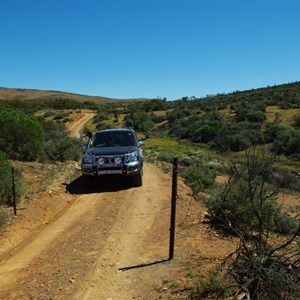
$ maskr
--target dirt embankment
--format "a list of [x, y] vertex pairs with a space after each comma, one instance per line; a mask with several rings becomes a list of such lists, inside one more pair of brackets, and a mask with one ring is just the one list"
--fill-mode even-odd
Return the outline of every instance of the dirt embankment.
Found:
[[[171, 175], [164, 173], [154, 165], [145, 163], [144, 184], [141, 188], [132, 188], [126, 180], [109, 180], [99, 181], [88, 189], [82, 189], [80, 177], [70, 177], [75, 167], [74, 162], [49, 166], [37, 163], [24, 165], [28, 186], [37, 190], [28, 194], [28, 201], [18, 208], [18, 216], [0, 237], [0, 299], [111, 299], [115, 300], [138, 299], [184, 299], [194, 274], [206, 274], [207, 270], [236, 246], [233, 239], [222, 239], [205, 224], [201, 220], [206, 209], [191, 197], [190, 189], [180, 180], [178, 186], [177, 219], [174, 260], [168, 261], [171, 184]], [[81, 120], [75, 127], [73, 132], [79, 132], [83, 124]], [[47, 173], [44, 168], [50, 168]], [[48, 179], [49, 171], [52, 175]]]

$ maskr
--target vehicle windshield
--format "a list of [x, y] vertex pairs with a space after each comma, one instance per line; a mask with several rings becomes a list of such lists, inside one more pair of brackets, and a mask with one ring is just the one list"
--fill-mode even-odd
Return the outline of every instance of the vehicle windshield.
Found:
[[91, 143], [91, 147], [99, 148], [106, 147], [122, 147], [135, 146], [136, 144], [135, 138], [133, 133], [129, 131], [108, 131], [106, 132], [100, 132], [96, 133]]

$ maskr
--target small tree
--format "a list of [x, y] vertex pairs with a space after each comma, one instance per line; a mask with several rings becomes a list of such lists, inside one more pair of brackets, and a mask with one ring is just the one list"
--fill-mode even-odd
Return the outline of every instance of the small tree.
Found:
[[[220, 192], [209, 202], [209, 209], [216, 222], [223, 223], [227, 226], [230, 221], [230, 226], [235, 229], [239, 230], [250, 235], [254, 231], [258, 232], [262, 234], [266, 231], [276, 231], [284, 233], [293, 233], [296, 229], [296, 221], [281, 211], [281, 207], [277, 202], [278, 189], [269, 183], [275, 182], [273, 167], [275, 156], [271, 155], [265, 150], [259, 150], [255, 147], [247, 150], [245, 160], [232, 163], [228, 168], [229, 178], [228, 182]], [[288, 226], [283, 226], [284, 221]]]
[[36, 119], [29, 116], [20, 111], [14, 110], [4, 110], [0, 112], [0, 150], [1, 150], [8, 154], [10, 158], [24, 160], [32, 160], [37, 158], [41, 153], [43, 149], [44, 141], [43, 131], [41, 125]]

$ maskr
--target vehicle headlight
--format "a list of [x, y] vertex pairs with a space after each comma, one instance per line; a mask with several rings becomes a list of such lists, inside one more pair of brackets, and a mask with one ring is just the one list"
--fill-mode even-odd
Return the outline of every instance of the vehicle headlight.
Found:
[[83, 160], [82, 158], [83, 163], [88, 164], [92, 164], [93, 162], [93, 156], [87, 155], [83, 156]]
[[122, 163], [122, 158], [118, 156], [114, 158], [115, 165], [116, 164], [118, 165]]
[[138, 160], [138, 152], [136, 151], [132, 152], [131, 152], [127, 154], [127, 162], [136, 161]]
[[102, 165], [106, 162], [105, 161], [104, 157], [100, 157], [98, 160], [98, 164], [101, 165]]

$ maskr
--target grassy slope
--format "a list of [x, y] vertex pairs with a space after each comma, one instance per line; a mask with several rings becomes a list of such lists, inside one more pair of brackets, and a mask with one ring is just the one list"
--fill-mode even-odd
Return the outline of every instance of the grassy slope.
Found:
[[[22, 101], [38, 99], [46, 99], [48, 100], [52, 98], [62, 98], [76, 100], [82, 102], [88, 101], [98, 103], [108, 103], [120, 100], [122, 99], [114, 99], [105, 97], [95, 96], [90, 96], [77, 94], [58, 91], [37, 90], [29, 89], [24, 89], [4, 88], [0, 88], [0, 100], [22, 100]], [[146, 100], [144, 99], [124, 99], [125, 100]]]

